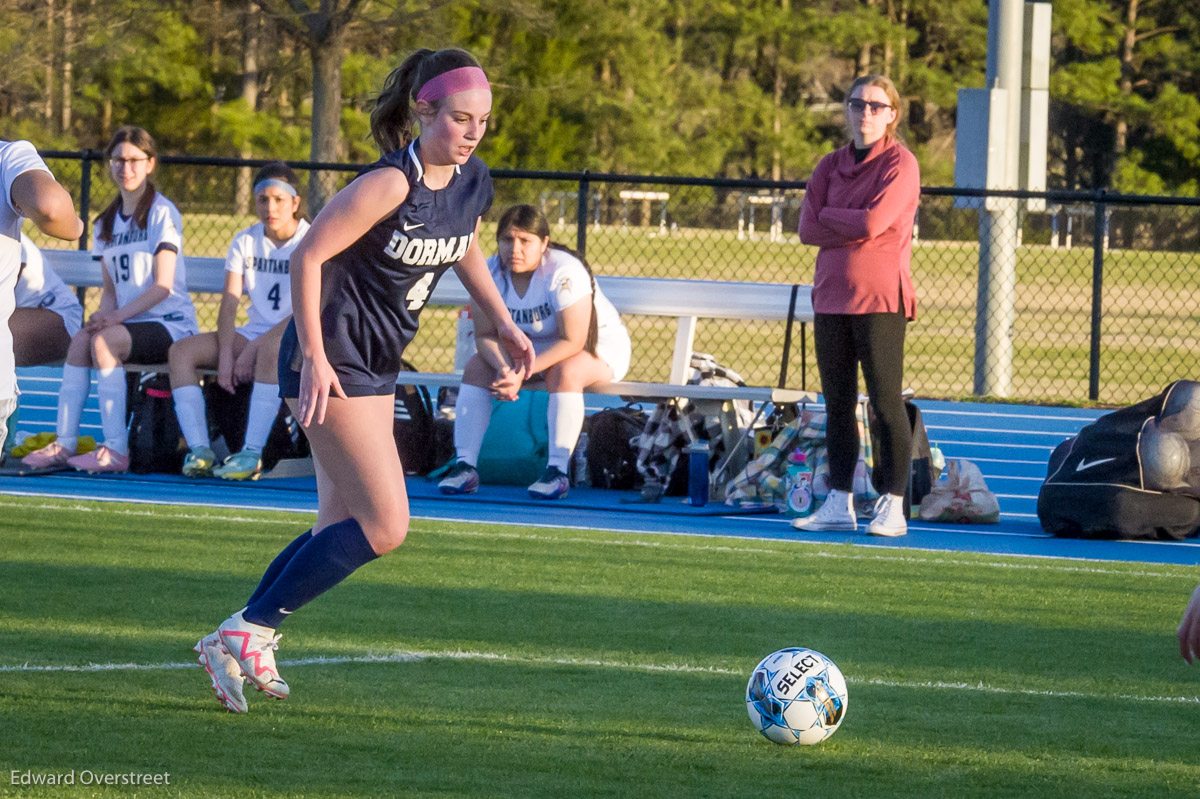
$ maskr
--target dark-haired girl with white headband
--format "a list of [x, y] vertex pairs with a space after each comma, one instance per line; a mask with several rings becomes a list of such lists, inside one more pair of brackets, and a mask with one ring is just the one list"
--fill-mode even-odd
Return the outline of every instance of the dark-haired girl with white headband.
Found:
[[[236, 234], [226, 256], [224, 285], [218, 313], [217, 329], [176, 341], [169, 350], [170, 378], [176, 413], [189, 450], [182, 466], [182, 475], [193, 478], [215, 475], [229, 480], [255, 479], [262, 471], [262, 453], [280, 408], [277, 375], [278, 349], [284, 330], [292, 312], [290, 258], [310, 227], [301, 214], [300, 181], [292, 169], [280, 161], [263, 166], [255, 176], [253, 192], [258, 223]], [[217, 467], [211, 446], [204, 396], [200, 386], [199, 370], [216, 368], [219, 387], [232, 394], [241, 383], [253, 382], [243, 448]], [[248, 296], [247, 325], [237, 326], [237, 318], [242, 294]]]
[[[315, 526], [287, 545], [268, 567], [246, 605], [196, 645], [220, 702], [232, 712], [246, 712], [242, 678], [271, 697], [286, 698], [291, 691], [276, 669], [277, 628], [285, 618], [369, 562], [401, 545], [408, 531], [409, 512], [404, 473], [392, 435], [395, 384], [404, 350], [416, 333], [421, 310], [441, 275], [452, 266], [479, 309], [490, 318], [513, 370], [529, 376], [534, 347], [511, 318], [495, 286], [477, 240], [480, 218], [492, 204], [493, 192], [488, 168], [474, 153], [486, 129], [493, 100], [488, 80], [475, 59], [462, 50], [419, 50], [389, 75], [371, 116], [372, 134], [384, 155], [330, 200], [292, 256], [293, 321], [285, 332], [279, 358], [279, 389], [305, 430], [313, 452], [318, 490], [318, 516]], [[420, 122], [420, 137], [412, 136], [415, 122]]]

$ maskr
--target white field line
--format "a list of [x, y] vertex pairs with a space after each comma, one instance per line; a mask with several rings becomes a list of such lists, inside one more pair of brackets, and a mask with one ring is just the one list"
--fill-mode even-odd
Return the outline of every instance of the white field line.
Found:
[[[966, 441], [959, 441], [937, 437], [936, 444], [945, 452], [946, 446], [958, 446], [974, 448], [1044, 450], [1050, 452], [1058, 445], [1040, 445], [994, 442]], [[947, 456], [951, 459], [956, 456]], [[973, 457], [968, 460], [975, 460]]]
[[[279, 665], [289, 667], [341, 665], [360, 663], [410, 663], [428, 660], [488, 661], [525, 665], [579, 667], [654, 673], [695, 673], [743, 677], [744, 670], [675, 663], [657, 664], [582, 658], [513, 655], [500, 653], [457, 651], [401, 651], [357, 656], [323, 657], [279, 661]], [[1200, 697], [1183, 695], [1148, 695], [1079, 691], [1057, 691], [993, 686], [982, 683], [931, 681], [913, 681], [847, 677], [847, 683], [904, 690], [939, 690], [1019, 696], [1200, 705]], [[118, 663], [92, 664], [80, 666], [60, 665], [0, 665], [0, 673], [82, 673], [137, 672], [190, 669], [195, 667], [194, 662], [152, 664]]]
[[[1016, 429], [986, 427], [984, 428], [949, 425], [934, 425], [926, 424], [926, 430], [931, 432], [952, 431], [993, 434], [1007, 434], [1023, 436], [1044, 435], [1066, 438], [1074, 434], [1062, 431]], [[938, 438], [939, 446], [942, 438]]]
[[925, 418], [939, 418], [943, 416], [961, 416], [991, 418], [1044, 420], [1051, 419], [1058, 421], [1076, 421], [1088, 423], [1096, 420], [1099, 416], [1078, 417], [1062, 416], [1054, 414], [1029, 414], [1001, 412], [975, 411], [952, 409], [931, 409], [922, 411]]
[[[1048, 462], [1044, 460], [1029, 460], [1002, 458], [970, 457], [968, 460], [977, 464], [983, 463], [1019, 464], [1032, 465], [1037, 465], [1044, 468]], [[952, 455], [949, 459], [955, 459]]]
[[[1097, 566], [1077, 566], [1041, 561], [1056, 560], [1102, 564], [1112, 563], [1108, 560], [1008, 553], [991, 557], [1014, 559], [978, 561], [939, 556], [946, 551], [915, 548], [906, 551], [925, 555], [879, 554], [875, 547], [847, 549], [842, 543], [729, 536], [746, 544], [741, 546], [703, 543], [714, 536], [664, 531], [651, 532], [546, 523], [483, 522], [473, 519], [453, 519], [439, 518], [432, 521], [540, 529], [564, 529], [635, 533], [640, 537], [625, 539], [606, 539], [549, 535], [533, 532], [507, 532], [495, 530], [420, 530], [416, 535], [444, 535], [490, 539], [559, 542], [574, 545], [585, 544], [621, 547], [641, 547], [700, 552], [723, 552], [745, 554], [779, 554], [782, 548], [794, 546], [815, 547], [835, 545], [836, 550], [807, 552], [804, 556], [835, 560], [889, 562], [934, 565], [949, 565], [1052, 572], [1193, 579], [1187, 565], [1181, 565], [1179, 573], [1138, 569], [1114, 569]], [[114, 509], [69, 503], [58, 504], [47, 502], [37, 504], [5, 502], [0, 496], [0, 507], [17, 507], [158, 518], [297, 527], [297, 520], [246, 517], [233, 515], [173, 513], [134, 509]], [[921, 528], [943, 532], [980, 532], [976, 530], [931, 527]], [[1183, 542], [1153, 542], [1157, 548]], [[298, 515], [315, 516], [310, 512], [288, 511]], [[779, 544], [774, 548], [762, 547], [766, 543]]]

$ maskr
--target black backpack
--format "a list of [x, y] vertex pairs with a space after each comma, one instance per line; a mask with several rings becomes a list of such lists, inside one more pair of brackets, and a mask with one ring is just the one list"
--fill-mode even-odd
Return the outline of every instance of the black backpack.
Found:
[[[245, 442], [245, 435], [253, 386], [252, 382], [239, 384], [232, 395], [221, 387], [214, 376], [207, 376], [203, 387], [211, 440], [223, 439], [227, 450], [232, 454], [241, 451]], [[310, 453], [309, 445], [298, 422], [292, 415], [287, 403], [283, 402], [273, 425], [262, 453], [264, 471], [269, 471], [281, 460], [307, 457]]]
[[622, 490], [635, 490], [639, 481], [636, 444], [648, 418], [647, 414], [639, 408], [630, 405], [625, 407], [604, 409], [594, 414], [588, 421], [588, 443], [586, 452], [588, 476], [592, 487]]
[[1148, 423], [1158, 417], [1173, 388], [1186, 381], [1177, 381], [1157, 396], [1105, 415], [1081, 429], [1078, 435], [1059, 444], [1050, 456], [1047, 476], [1038, 494], [1037, 514], [1045, 532], [1062, 537], [1179, 540], [1196, 535], [1200, 526], [1200, 503], [1191, 488], [1169, 493], [1151, 490], [1144, 486], [1139, 439]]
[[179, 474], [187, 449], [176, 415], [168, 374], [148, 372], [138, 376], [129, 404], [131, 415], [129, 431], [129, 447], [130, 471], [137, 474], [145, 474], [153, 472]]
[[[425, 475], [439, 465], [434, 426], [434, 405], [428, 389], [424, 386], [397, 385], [395, 391], [393, 434], [401, 463], [408, 474]], [[417, 371], [406, 361], [401, 361], [406, 371]]]

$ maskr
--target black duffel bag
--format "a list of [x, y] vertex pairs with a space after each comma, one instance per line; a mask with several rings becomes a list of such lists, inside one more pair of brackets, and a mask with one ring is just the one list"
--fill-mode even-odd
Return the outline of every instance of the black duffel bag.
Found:
[[[1156, 490], [1152, 477], [1160, 464], [1144, 462], [1146, 441], [1174, 415], [1171, 398], [1193, 393], [1198, 385], [1190, 381], [1176, 381], [1158, 396], [1103, 416], [1083, 428], [1078, 435], [1061, 443], [1050, 456], [1047, 477], [1038, 493], [1037, 512], [1044, 531], [1062, 537], [1120, 539], [1182, 540], [1200, 533], [1200, 501], [1196, 487], [1183, 478], [1170, 490]], [[1192, 451], [1200, 454], [1200, 440], [1193, 439]]]

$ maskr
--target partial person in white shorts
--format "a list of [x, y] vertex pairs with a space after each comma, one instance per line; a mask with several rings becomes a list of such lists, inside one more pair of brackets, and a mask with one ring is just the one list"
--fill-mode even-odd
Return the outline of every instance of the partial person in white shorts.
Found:
[[[155, 189], [151, 177], [156, 166], [156, 147], [150, 134], [135, 125], [118, 128], [105, 150], [118, 195], [97, 218], [93, 231], [92, 257], [101, 262], [103, 283], [99, 309], [90, 316], [68, 347], [59, 396], [56, 440], [23, 458], [23, 464], [33, 472], [69, 467], [93, 473], [120, 473], [130, 468], [124, 363], [152, 364], [165, 362], [172, 342], [198, 332], [194, 307], [186, 284], [182, 217], [174, 204]], [[81, 412], [89, 394], [92, 368], [96, 369], [103, 443], [89, 453], [77, 454]]]
[[[277, 364], [280, 341], [292, 313], [290, 266], [291, 255], [310, 227], [301, 214], [300, 182], [293, 170], [281, 161], [262, 166], [254, 178], [255, 212], [260, 222], [236, 234], [226, 256], [224, 287], [219, 309], [217, 330], [175, 341], [169, 353], [171, 383], [177, 416], [189, 450], [181, 469], [183, 476], [195, 478], [213, 475], [234, 480], [256, 479], [263, 471], [262, 453], [280, 409]], [[232, 394], [242, 383], [253, 382], [243, 449], [230, 455], [217, 467], [210, 440], [206, 405], [200, 385], [200, 369], [216, 369], [218, 386]], [[235, 326], [242, 294], [248, 296], [247, 325]]]
[[15, 361], [18, 368], [59, 362], [65, 359], [71, 339], [83, 326], [83, 309], [74, 290], [63, 281], [53, 269], [46, 268], [42, 254], [36, 245], [22, 232], [21, 237], [21, 264], [15, 291], [16, 307], [9, 321], [9, 327], [13, 337]]
[[[597, 286], [588, 264], [571, 250], [551, 242], [546, 217], [531, 205], [517, 205], [506, 210], [497, 225], [498, 254], [488, 259], [488, 267], [514, 322], [532, 341], [536, 353], [531, 380], [543, 380], [550, 394], [548, 413], [549, 450], [547, 467], [542, 477], [528, 488], [531, 496], [540, 499], [560, 499], [569, 492], [568, 463], [581, 431], [585, 414], [583, 390], [592, 384], [623, 379], [631, 362], [631, 341], [617, 311]], [[467, 362], [457, 400], [454, 434], [457, 461], [438, 486], [446, 494], [473, 493], [479, 486], [478, 457], [491, 415], [492, 399], [514, 400], [526, 381], [511, 367], [490, 321], [474, 314], [477, 352]]]
[[77, 240], [83, 233], [83, 222], [75, 211], [71, 196], [54, 178], [32, 144], [27, 141], [0, 141], [0, 187], [3, 191], [3, 200], [0, 204], [0, 445], [7, 440], [9, 418], [17, 406], [16, 364], [12, 333], [8, 324], [14, 312], [16, 303], [16, 284], [21, 265], [21, 229], [23, 218], [28, 217], [38, 229], [50, 236], [69, 241]]

